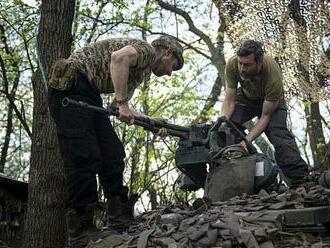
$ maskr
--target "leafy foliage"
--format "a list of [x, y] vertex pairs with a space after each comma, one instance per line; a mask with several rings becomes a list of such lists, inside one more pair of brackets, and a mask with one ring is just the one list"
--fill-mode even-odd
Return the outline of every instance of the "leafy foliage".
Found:
[[[5, 173], [17, 178], [26, 179], [26, 175], [29, 163], [30, 135], [30, 129], [32, 121], [32, 86], [29, 79], [33, 70], [35, 69], [37, 63], [34, 51], [35, 43], [36, 24], [38, 17], [38, 9], [32, 6], [27, 5], [22, 1], [16, 1], [12, 2], [0, 2], [0, 8], [7, 11], [2, 11], [0, 15], [0, 51], [1, 65], [0, 80], [1, 84], [0, 95], [0, 101], [3, 108], [0, 118], [3, 127], [2, 132], [10, 142], [6, 145], [6, 140], [1, 139], [2, 154], [8, 162], [4, 168]], [[16, 115], [9, 115], [12, 111]]]

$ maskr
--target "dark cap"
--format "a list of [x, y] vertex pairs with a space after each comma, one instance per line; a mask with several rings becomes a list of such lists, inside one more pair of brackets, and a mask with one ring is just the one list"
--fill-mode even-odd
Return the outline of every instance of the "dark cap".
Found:
[[183, 66], [184, 62], [183, 55], [183, 48], [179, 42], [175, 39], [170, 36], [164, 35], [153, 41], [152, 41], [151, 45], [156, 46], [167, 47], [165, 48], [171, 49], [176, 58], [177, 58], [178, 64], [175, 70], [180, 70]]

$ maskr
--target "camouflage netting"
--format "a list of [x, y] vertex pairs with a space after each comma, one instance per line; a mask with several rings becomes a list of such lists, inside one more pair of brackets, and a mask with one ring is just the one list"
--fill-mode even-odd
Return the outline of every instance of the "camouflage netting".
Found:
[[[280, 194], [274, 192], [269, 194], [262, 190], [258, 195], [236, 197], [224, 202], [211, 202], [205, 198], [196, 200], [191, 209], [165, 208], [155, 211], [148, 212], [137, 218], [136, 223], [130, 226], [129, 232], [119, 235], [113, 235], [86, 246], [90, 248], [131, 247], [181, 247], [262, 247], [266, 248], [277, 247], [330, 247], [330, 239], [305, 233], [290, 230], [283, 226], [280, 218], [274, 214], [285, 209], [303, 209], [329, 205], [330, 190], [309, 182], [303, 187]], [[297, 226], [300, 231], [301, 226], [297, 222]], [[322, 233], [318, 229], [318, 234]]]
[[310, 1], [288, 0], [265, 1], [233, 0], [213, 0], [219, 11], [220, 20], [226, 22], [226, 34], [236, 49], [244, 39], [255, 39], [263, 42], [266, 52], [276, 58], [282, 68], [287, 97], [298, 95], [303, 98], [318, 101], [324, 100], [330, 98], [330, 57], [327, 51], [330, 43], [330, 2], [325, 0]]

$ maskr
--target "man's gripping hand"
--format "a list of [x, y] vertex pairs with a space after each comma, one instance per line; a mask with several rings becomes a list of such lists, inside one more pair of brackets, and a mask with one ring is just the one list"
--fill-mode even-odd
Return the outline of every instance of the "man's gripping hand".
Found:
[[244, 149], [246, 152], [249, 152], [248, 146], [246, 142], [247, 141], [242, 140], [240, 143], [240, 144]]
[[127, 123], [131, 125], [134, 121], [134, 116], [133, 112], [129, 107], [127, 102], [123, 103], [117, 104], [119, 111], [119, 116], [118, 118], [122, 121]]
[[[163, 128], [160, 128], [156, 134], [159, 136], [163, 138], [167, 136], [168, 134], [168, 132], [166, 128], [162, 127]], [[164, 123], [167, 123], [167, 120], [163, 118], [159, 117], [155, 117], [157, 118], [152, 118], [156, 121]]]

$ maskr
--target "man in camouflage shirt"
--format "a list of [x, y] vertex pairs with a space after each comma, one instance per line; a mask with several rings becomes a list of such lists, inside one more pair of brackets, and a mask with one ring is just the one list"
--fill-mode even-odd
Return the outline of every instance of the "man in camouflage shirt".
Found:
[[[286, 122], [287, 116], [287, 108], [284, 100], [282, 74], [279, 66], [275, 60], [263, 52], [260, 42], [252, 40], [247, 40], [241, 46], [238, 51], [236, 56], [231, 57], [228, 61], [225, 68], [226, 92], [224, 102], [222, 105], [221, 114], [227, 118], [229, 118], [242, 129], [244, 129], [242, 125], [256, 116], [259, 118], [253, 129], [247, 134], [246, 139], [251, 142], [264, 132], [275, 149], [275, 159], [286, 177], [291, 180], [291, 185], [299, 185], [308, 172], [308, 167], [305, 161], [301, 158], [299, 150], [295, 142], [294, 137], [288, 130]], [[243, 140], [241, 143], [246, 150], [246, 145]], [[241, 87], [237, 88], [239, 82]]]
[[119, 119], [130, 124], [136, 114], [129, 108], [128, 103], [132, 96], [135, 88], [142, 82], [149, 80], [151, 72], [158, 76], [171, 75], [172, 71], [179, 70], [183, 67], [182, 47], [177, 41], [169, 36], [161, 36], [150, 44], [145, 41], [136, 39], [120, 38], [107, 39], [93, 43], [76, 51], [67, 59], [58, 59], [52, 67], [49, 82], [49, 105], [51, 114], [56, 124], [59, 143], [62, 156], [64, 160], [64, 165], [66, 180], [66, 192], [67, 218], [69, 238], [69, 247], [84, 247], [92, 237], [93, 221], [93, 211], [98, 200], [96, 174], [98, 174], [100, 183], [107, 201], [107, 213], [109, 225], [117, 222], [121, 225], [126, 224], [119, 220], [127, 221], [127, 217], [132, 216], [132, 208], [128, 201], [128, 189], [123, 184], [124, 159], [125, 155], [124, 148], [116, 134], [107, 116], [88, 110], [72, 106], [61, 108], [61, 101], [65, 96], [75, 100], [83, 101], [96, 106], [102, 106], [101, 93], [114, 93], [115, 99], [114, 101], [119, 109]]

